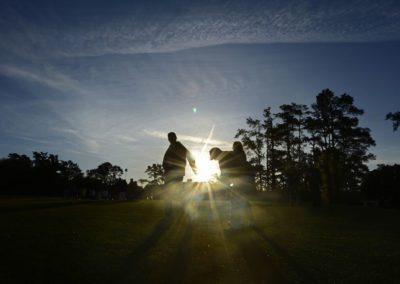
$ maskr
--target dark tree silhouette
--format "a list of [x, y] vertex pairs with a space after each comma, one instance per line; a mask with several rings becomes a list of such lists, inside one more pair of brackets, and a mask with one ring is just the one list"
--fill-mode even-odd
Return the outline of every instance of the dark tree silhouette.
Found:
[[250, 129], [238, 129], [235, 138], [240, 138], [242, 143], [244, 147], [247, 151], [250, 159], [250, 162], [254, 165], [257, 172], [256, 179], [257, 189], [261, 190], [265, 189], [265, 182], [266, 178], [264, 169], [263, 162], [265, 158], [264, 148], [265, 144], [265, 134], [263, 130], [263, 126], [261, 121], [257, 119], [253, 119], [249, 117], [246, 121], [247, 124]]
[[400, 208], [400, 165], [397, 164], [393, 165], [384, 165], [380, 164], [376, 169], [368, 173], [365, 178], [362, 184], [361, 189], [364, 195], [364, 199], [376, 200], [380, 201], [381, 205], [383, 205]]
[[393, 124], [393, 131], [397, 131], [399, 126], [400, 126], [400, 111], [398, 111], [394, 113], [390, 112], [386, 115], [386, 120], [392, 120]]
[[278, 129], [278, 138], [283, 148], [282, 154], [283, 162], [282, 166], [280, 167], [280, 171], [283, 174], [282, 179], [284, 186], [292, 200], [294, 199], [301, 187], [303, 181], [302, 177], [305, 173], [306, 156], [303, 151], [305, 139], [303, 134], [305, 127], [305, 117], [308, 113], [308, 109], [306, 105], [300, 105], [293, 103], [289, 105], [280, 105], [281, 112], [274, 115], [282, 122], [275, 125]]
[[87, 176], [96, 180], [98, 180], [107, 186], [112, 186], [117, 183], [122, 176], [124, 172], [123, 172], [122, 168], [116, 165], [112, 165], [111, 163], [107, 162], [100, 164], [96, 169], [88, 170], [87, 172]]
[[0, 193], [5, 194], [43, 195], [52, 196], [58, 196], [63, 195], [64, 190], [72, 186], [76, 186], [82, 178], [82, 173], [78, 165], [70, 161], [65, 161], [59, 160], [58, 155], [50, 154], [46, 152], [33, 152], [33, 161], [27, 156], [14, 153], [8, 155], [8, 158], [0, 160], [0, 176], [1, 188]]
[[14, 153], [9, 153], [8, 158], [0, 159], [0, 194], [32, 194], [34, 191], [33, 187], [34, 182], [33, 169], [33, 163], [29, 157], [25, 155], [21, 155]]
[[[311, 112], [307, 106], [293, 103], [281, 105], [278, 113], [271, 115], [271, 108], [266, 108], [263, 113], [264, 119], [263, 124], [259, 119], [249, 118], [246, 121], [249, 129], [238, 129], [235, 138], [239, 137], [251, 158], [250, 162], [258, 168], [258, 189], [264, 190], [279, 189], [285, 190], [293, 197], [300, 191], [310, 191], [310, 179], [306, 179], [310, 174], [310, 168], [320, 172], [322, 181], [321, 189], [326, 193], [327, 201], [334, 202], [338, 197], [338, 191], [358, 191], [363, 177], [368, 171], [366, 162], [375, 157], [368, 152], [369, 147], [375, 145], [375, 141], [371, 138], [369, 129], [360, 127], [358, 118], [364, 111], [354, 106], [354, 100], [348, 93], [337, 97], [330, 89], [326, 89], [316, 96], [316, 102], [311, 105]], [[312, 176], [319, 176], [315, 171]]]
[[323, 182], [322, 188], [328, 193], [327, 198], [329, 202], [336, 202], [339, 190], [357, 190], [363, 177], [368, 171], [368, 167], [364, 164], [375, 157], [368, 152], [368, 148], [375, 145], [375, 141], [370, 137], [370, 129], [364, 128], [358, 126], [359, 121], [357, 117], [363, 114], [364, 111], [354, 106], [354, 99], [346, 93], [340, 96], [335, 96], [331, 90], [326, 89], [317, 95], [317, 102], [312, 105], [312, 134], [319, 139], [315, 139], [316, 144], [320, 151], [320, 169], [322, 170]]
[[263, 123], [263, 127], [265, 138], [265, 150], [266, 188], [268, 190], [273, 190], [277, 189], [278, 181], [278, 175], [281, 164], [283, 152], [277, 149], [281, 144], [280, 134], [279, 129], [274, 123], [274, 119], [275, 119], [271, 113], [271, 108], [269, 107], [263, 110], [263, 115], [264, 119]]
[[161, 164], [153, 164], [149, 166], [148, 165], [146, 171], [144, 172], [148, 175], [149, 179], [148, 183], [151, 185], [160, 185], [164, 184], [164, 170]]
[[137, 182], [132, 179], [131, 178], [129, 184], [128, 182], [127, 193], [127, 199], [130, 200], [139, 199], [141, 196], [143, 192], [143, 188], [138, 185]]

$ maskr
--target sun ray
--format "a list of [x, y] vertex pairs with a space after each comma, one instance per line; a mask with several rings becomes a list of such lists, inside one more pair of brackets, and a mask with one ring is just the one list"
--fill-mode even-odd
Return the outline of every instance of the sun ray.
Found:
[[204, 144], [201, 149], [200, 152], [194, 152], [195, 159], [198, 172], [196, 176], [194, 176], [194, 181], [203, 182], [207, 182], [211, 180], [215, 179], [214, 176], [219, 174], [219, 169], [218, 164], [216, 161], [212, 161], [210, 160], [208, 152], [206, 150], [208, 145], [212, 138], [215, 127], [213, 124], [207, 138], [205, 140]]

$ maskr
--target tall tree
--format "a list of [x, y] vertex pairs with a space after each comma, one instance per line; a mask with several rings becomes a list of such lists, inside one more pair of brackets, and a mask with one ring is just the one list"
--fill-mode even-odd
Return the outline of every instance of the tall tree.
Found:
[[265, 144], [265, 134], [263, 130], [263, 126], [260, 120], [248, 117], [246, 123], [250, 129], [238, 129], [235, 138], [240, 138], [243, 144], [243, 145], [250, 157], [250, 163], [254, 165], [257, 172], [256, 179], [257, 188], [260, 190], [265, 190], [265, 174], [263, 164], [265, 157], [264, 148]]
[[265, 138], [265, 166], [266, 174], [265, 172], [266, 180], [266, 188], [269, 190], [273, 190], [277, 189], [278, 184], [277, 180], [280, 167], [281, 163], [280, 164], [281, 151], [277, 149], [281, 145], [279, 130], [274, 124], [274, 118], [272, 115], [270, 106], [269, 108], [264, 109], [263, 116], [264, 117], [263, 126]]
[[337, 195], [337, 192], [343, 189], [352, 190], [359, 188], [362, 176], [366, 173], [367, 169], [365, 163], [375, 157], [368, 152], [368, 148], [375, 145], [375, 141], [371, 138], [369, 129], [358, 126], [359, 122], [358, 117], [363, 114], [363, 110], [354, 106], [354, 98], [347, 94], [343, 94], [337, 97], [330, 89], [326, 89], [316, 96], [316, 103], [312, 104], [312, 124], [306, 124], [314, 126], [309, 131], [314, 137], [318, 135], [318, 139], [314, 139], [320, 150], [321, 168], [323, 172], [323, 186], [328, 192], [328, 197], [330, 201], [334, 201]]
[[286, 104], [280, 106], [281, 112], [275, 114], [276, 118], [280, 119], [282, 123], [278, 123], [276, 127], [279, 129], [280, 137], [284, 151], [284, 157], [283, 155], [284, 162], [281, 168], [283, 175], [282, 179], [285, 183], [285, 187], [290, 195], [292, 201], [295, 196], [296, 196], [303, 182], [306, 168], [305, 164], [306, 160], [306, 156], [303, 150], [305, 141], [303, 133], [305, 126], [305, 122], [308, 109], [306, 105], [302, 105], [291, 103], [290, 105]]

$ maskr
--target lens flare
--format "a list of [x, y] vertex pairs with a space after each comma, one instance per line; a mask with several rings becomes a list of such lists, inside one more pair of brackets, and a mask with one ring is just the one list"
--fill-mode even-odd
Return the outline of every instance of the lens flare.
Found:
[[196, 177], [195, 178], [196, 181], [202, 182], [206, 182], [214, 179], [215, 175], [219, 173], [219, 170], [218, 163], [215, 161], [210, 160], [208, 153], [196, 153], [194, 154], [195, 156], [196, 164], [198, 172]]
[[193, 109], [193, 113], [196, 114], [197, 112], [197, 108], [195, 106]]

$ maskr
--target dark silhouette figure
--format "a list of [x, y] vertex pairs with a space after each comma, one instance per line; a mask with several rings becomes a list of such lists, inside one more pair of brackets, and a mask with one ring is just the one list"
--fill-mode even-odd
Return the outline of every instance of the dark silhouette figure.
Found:
[[217, 160], [219, 164], [220, 170], [221, 171], [220, 180], [225, 184], [229, 186], [231, 177], [234, 176], [238, 169], [237, 166], [237, 159], [233, 151], [223, 151], [219, 148], [215, 147], [209, 151], [210, 155], [210, 160]]
[[230, 225], [232, 229], [240, 229], [243, 225], [244, 219], [246, 218], [250, 226], [254, 226], [254, 220], [250, 209], [250, 205], [245, 195], [247, 193], [252, 189], [255, 188], [254, 177], [251, 170], [251, 166], [246, 159], [246, 155], [240, 142], [236, 141], [233, 145], [233, 151], [223, 151], [218, 148], [212, 148], [210, 151], [210, 159], [218, 161], [221, 173], [220, 179], [230, 191], [231, 211], [231, 216]]
[[168, 133], [168, 138], [170, 145], [166, 152], [164, 156], [162, 165], [164, 169], [165, 173], [165, 183], [168, 184], [172, 182], [182, 182], [185, 174], [186, 161], [188, 160], [191, 167], [194, 173], [197, 174], [197, 170], [196, 166], [195, 161], [190, 151], [185, 148], [178, 140], [177, 142], [177, 135], [173, 132]]
[[245, 151], [244, 151], [242, 143], [238, 141], [233, 142], [234, 163], [237, 170], [234, 174], [235, 174], [239, 177], [246, 180], [247, 185], [249, 186], [248, 189], [255, 190], [255, 171], [251, 164], [247, 161], [247, 159]]
[[165, 212], [167, 216], [171, 215], [172, 211], [172, 200], [174, 193], [178, 188], [181, 184], [185, 175], [185, 167], [188, 160], [194, 174], [197, 174], [197, 169], [194, 158], [190, 151], [185, 148], [181, 143], [177, 141], [177, 135], [173, 132], [168, 133], [168, 138], [170, 145], [166, 152], [164, 156], [162, 165], [165, 172], [165, 178], [164, 178], [167, 191], [164, 197], [166, 199], [166, 203]]

